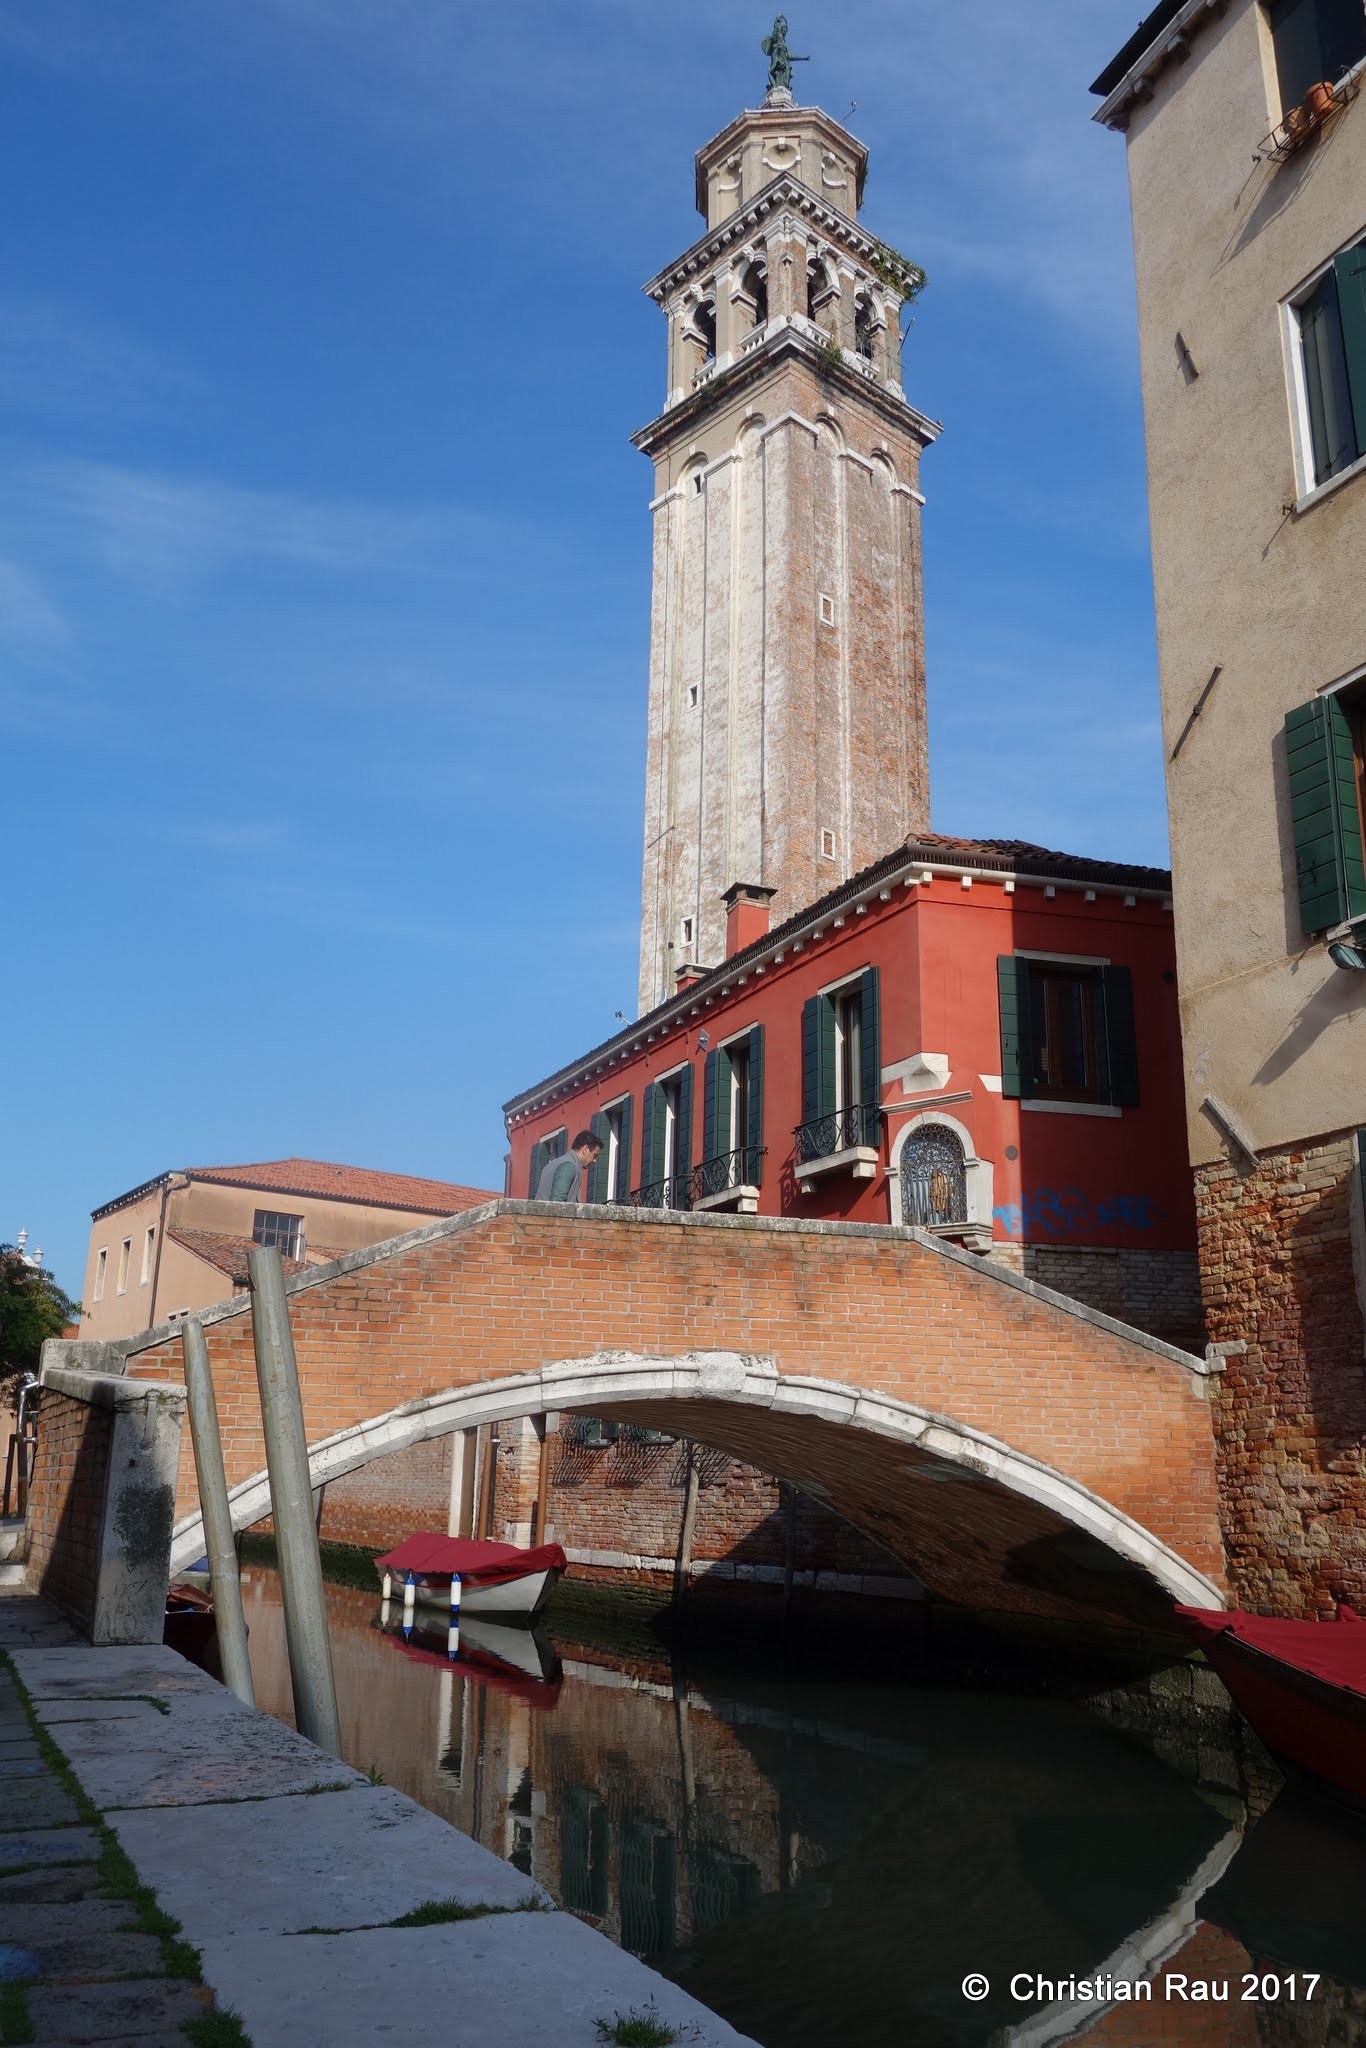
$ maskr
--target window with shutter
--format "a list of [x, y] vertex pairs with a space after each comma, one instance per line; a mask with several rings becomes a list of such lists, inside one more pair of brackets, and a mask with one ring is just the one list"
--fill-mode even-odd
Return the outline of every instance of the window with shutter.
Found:
[[1003, 1095], [1014, 1099], [1092, 1102], [1132, 1108], [1140, 1101], [1131, 971], [1126, 966], [1086, 966], [1014, 956], [997, 956]]
[[764, 1031], [762, 1026], [754, 1026], [750, 1032], [748, 1044], [748, 1094], [747, 1117], [744, 1140], [750, 1150], [745, 1170], [750, 1184], [758, 1188], [762, 1183], [763, 1152], [763, 1079]]
[[1338, 254], [1294, 304], [1302, 372], [1306, 446], [1303, 451], [1303, 469], [1310, 489], [1329, 481], [1366, 455], [1366, 242], [1361, 242]]
[[798, 1133], [799, 1163], [879, 1143], [881, 1124], [880, 1016], [878, 971], [872, 967], [848, 984], [810, 999], [803, 1010], [803, 1121]]
[[1306, 934], [1315, 934], [1347, 920], [1366, 916], [1366, 863], [1363, 859], [1363, 827], [1357, 758], [1352, 725], [1346, 707], [1337, 695], [1317, 698], [1286, 715], [1285, 726], [1291, 819], [1301, 926]]
[[1303, 102], [1310, 86], [1324, 80], [1334, 84], [1366, 54], [1366, 13], [1359, 0], [1272, 0], [1268, 9], [1282, 110], [1287, 111]]

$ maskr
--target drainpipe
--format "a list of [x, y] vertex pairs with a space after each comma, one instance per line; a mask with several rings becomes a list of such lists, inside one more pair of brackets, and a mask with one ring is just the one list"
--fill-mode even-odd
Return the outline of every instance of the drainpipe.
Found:
[[156, 1306], [168, 1200], [173, 1181], [180, 1186], [188, 1185], [188, 1178], [171, 1172], [164, 1177], [162, 1190], [153, 1273], [151, 1301], [148, 1328], [156, 1327]]

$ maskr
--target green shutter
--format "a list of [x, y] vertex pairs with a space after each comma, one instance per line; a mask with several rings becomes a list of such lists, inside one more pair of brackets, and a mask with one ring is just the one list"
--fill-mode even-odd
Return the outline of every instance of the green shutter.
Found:
[[1355, 426], [1357, 455], [1366, 454], [1366, 241], [1338, 255], [1334, 261], [1339, 300], [1343, 344]]
[[678, 1077], [678, 1100], [676, 1146], [676, 1173], [681, 1185], [681, 1206], [688, 1206], [688, 1180], [692, 1163], [691, 1137], [693, 1094], [693, 1070], [690, 1063], [683, 1067]]
[[820, 1115], [819, 1013], [822, 998], [812, 997], [803, 1006], [802, 1021], [802, 1123], [810, 1123]]
[[640, 1187], [646, 1187], [654, 1181], [657, 1137], [657, 1125], [662, 1123], [662, 1098], [655, 1082], [649, 1082], [643, 1092], [642, 1117]]
[[722, 1046], [717, 1052], [717, 1078], [714, 1156], [726, 1156], [744, 1140], [732, 1127], [733, 1069], [729, 1051]]
[[548, 1143], [544, 1140], [536, 1140], [532, 1146], [529, 1176], [528, 1199], [535, 1199], [540, 1176], [548, 1155]]
[[762, 1185], [763, 1153], [763, 1026], [754, 1026], [749, 1033], [748, 1128], [742, 1140], [751, 1150], [746, 1169], [751, 1185]]
[[1287, 715], [1285, 725], [1291, 813], [1301, 924], [1308, 935], [1366, 913], [1366, 868], [1363, 864], [1362, 828], [1356, 793], [1352, 735], [1342, 704], [1335, 695], [1317, 698]]
[[716, 1139], [717, 1083], [718, 1049], [707, 1053], [704, 1067], [703, 1159], [709, 1162], [719, 1154]]
[[1136, 1107], [1140, 1101], [1131, 971], [1127, 966], [1107, 966], [1100, 971], [1100, 1015], [1097, 1021], [1097, 1048], [1101, 1064], [1101, 1099], [1121, 1107]]
[[588, 1203], [605, 1203], [611, 1199], [611, 1194], [606, 1185], [607, 1175], [607, 1117], [601, 1112], [594, 1112], [590, 1119], [590, 1129], [602, 1148], [589, 1169], [584, 1197]]
[[865, 1107], [864, 1142], [875, 1145], [879, 1142], [882, 1122], [881, 1110], [880, 995], [878, 968], [870, 966], [860, 977], [860, 1083], [861, 1101]]
[[633, 1113], [633, 1102], [628, 1096], [621, 1104], [620, 1117], [620, 1133], [617, 1186], [609, 1191], [609, 1200], [624, 1202], [631, 1192], [631, 1156]]
[[1003, 1096], [1017, 1099], [1028, 1095], [1033, 1085], [1033, 1050], [1031, 1042], [1029, 963], [1012, 955], [997, 958]]

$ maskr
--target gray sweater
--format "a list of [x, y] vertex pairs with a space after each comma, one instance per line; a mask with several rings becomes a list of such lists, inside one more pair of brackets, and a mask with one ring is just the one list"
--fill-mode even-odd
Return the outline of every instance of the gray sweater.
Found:
[[537, 1184], [536, 1197], [539, 1201], [579, 1202], [582, 1179], [582, 1164], [572, 1151], [549, 1160], [543, 1168]]

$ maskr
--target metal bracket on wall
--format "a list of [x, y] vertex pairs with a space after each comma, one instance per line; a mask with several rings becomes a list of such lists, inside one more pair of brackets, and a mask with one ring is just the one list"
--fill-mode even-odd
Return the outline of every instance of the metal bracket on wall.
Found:
[[1208, 699], [1223, 670], [1221, 664], [1216, 664], [1189, 715], [1172, 751], [1170, 758], [1174, 762], [1182, 749], [1195, 723], [1201, 714]]

